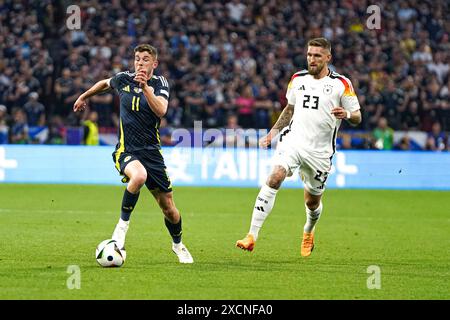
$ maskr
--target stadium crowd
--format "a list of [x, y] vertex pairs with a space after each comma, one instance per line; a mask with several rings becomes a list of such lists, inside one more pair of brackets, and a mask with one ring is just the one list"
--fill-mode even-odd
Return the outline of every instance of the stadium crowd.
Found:
[[[73, 114], [72, 107], [78, 95], [101, 79], [107, 78], [120, 71], [133, 69], [133, 47], [140, 43], [150, 43], [159, 49], [159, 66], [156, 72], [168, 78], [172, 89], [167, 119], [167, 128], [192, 128], [195, 121], [202, 121], [205, 128], [226, 128], [231, 121], [233, 126], [245, 128], [270, 128], [286, 104], [285, 91], [292, 74], [306, 67], [305, 45], [308, 39], [323, 36], [331, 40], [333, 58], [331, 68], [351, 79], [359, 98], [363, 113], [363, 122], [358, 129], [372, 134], [363, 147], [378, 148], [377, 141], [387, 139], [382, 149], [396, 148], [388, 139], [393, 131], [428, 131], [426, 150], [449, 150], [446, 132], [450, 131], [450, 64], [450, 22], [446, 17], [450, 9], [449, 1], [378, 0], [377, 4], [381, 10], [381, 28], [372, 30], [367, 27], [369, 1], [338, 1], [234, 0], [226, 2], [214, 0], [168, 1], [85, 1], [81, 2], [81, 30], [70, 30], [66, 25], [68, 1], [20, 1], [0, 0], [0, 143], [33, 143], [28, 128], [46, 126], [50, 130], [46, 143], [65, 143], [67, 128], [81, 126], [89, 114]], [[90, 99], [90, 111], [96, 111], [100, 132], [114, 132], [118, 123], [118, 97], [111, 92]], [[402, 140], [397, 149], [409, 149], [408, 141]], [[342, 146], [353, 147], [347, 137], [343, 135]]]

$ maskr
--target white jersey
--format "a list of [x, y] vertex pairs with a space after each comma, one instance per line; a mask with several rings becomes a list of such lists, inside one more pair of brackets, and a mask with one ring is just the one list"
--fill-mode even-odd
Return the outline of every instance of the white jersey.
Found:
[[328, 75], [320, 79], [316, 79], [305, 70], [295, 73], [292, 77], [287, 90], [286, 97], [289, 104], [294, 106], [294, 114], [290, 125], [288, 129], [281, 133], [280, 140], [283, 144], [283, 138], [292, 147], [298, 149], [300, 153], [307, 154], [319, 158], [329, 158], [335, 153], [335, 145], [337, 132], [341, 123], [330, 111], [336, 107], [342, 107], [346, 110], [353, 112], [360, 109], [359, 103], [351, 83], [349, 79], [335, 72], [330, 71]]

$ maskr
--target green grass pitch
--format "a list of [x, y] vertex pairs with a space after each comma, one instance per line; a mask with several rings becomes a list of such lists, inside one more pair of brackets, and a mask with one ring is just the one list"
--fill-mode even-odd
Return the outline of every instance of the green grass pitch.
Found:
[[[170, 248], [171, 241], [163, 222], [163, 217], [150, 193], [143, 189], [138, 205], [133, 213], [127, 240], [127, 261], [122, 268], [102, 268], [97, 265], [94, 255], [96, 244], [110, 237], [118, 217], [124, 187], [67, 185], [29, 185], [1, 184], [0, 190], [0, 299], [224, 299], [228, 300], [255, 299], [273, 300], [284, 299], [450, 299], [450, 192], [423, 191], [351, 190], [326, 190], [324, 198], [324, 210], [316, 231], [316, 247], [311, 257], [306, 259], [300, 257], [300, 238], [305, 218], [302, 190], [282, 189], [278, 194], [274, 209], [264, 225], [254, 251], [250, 254], [234, 247], [236, 240], [244, 236], [248, 230], [257, 189], [217, 188], [175, 188], [175, 201], [183, 217], [183, 240], [195, 259], [194, 265], [180, 265]], [[80, 267], [80, 289], [67, 289], [67, 281], [72, 274], [67, 272], [71, 264]], [[381, 289], [368, 289], [367, 284], [373, 276], [367, 268], [374, 265], [380, 268]]]

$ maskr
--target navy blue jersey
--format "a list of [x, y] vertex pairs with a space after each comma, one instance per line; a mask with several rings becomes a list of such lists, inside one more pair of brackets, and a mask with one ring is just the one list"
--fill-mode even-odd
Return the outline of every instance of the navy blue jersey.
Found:
[[[119, 141], [116, 147], [117, 152], [131, 152], [144, 149], [148, 150], [161, 149], [161, 144], [159, 134], [160, 119], [151, 109], [138, 83], [133, 80], [136, 74], [125, 71], [117, 74], [111, 78], [109, 85], [118, 92], [120, 99], [120, 126], [118, 135]], [[168, 100], [169, 96], [169, 85], [167, 80], [162, 76], [154, 76], [146, 83], [150, 86], [154, 88], [154, 95], [161, 96]]]

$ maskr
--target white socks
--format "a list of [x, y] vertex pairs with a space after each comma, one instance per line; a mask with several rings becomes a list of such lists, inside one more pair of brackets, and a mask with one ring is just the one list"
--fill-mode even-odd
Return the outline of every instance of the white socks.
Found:
[[125, 221], [120, 218], [119, 221], [116, 226], [112, 236], [112, 239], [116, 240], [118, 242], [119, 248], [122, 248], [124, 246], [126, 234], [128, 230], [129, 225], [129, 221]]
[[117, 226], [123, 229], [125, 229], [125, 231], [127, 231], [129, 226], [129, 222], [131, 221], [125, 221], [121, 219], [123, 218], [120, 218], [117, 224]]
[[322, 212], [322, 203], [321, 201], [319, 206], [316, 210], [312, 211], [305, 205], [306, 211], [306, 223], [304, 227], [304, 232], [309, 233], [311, 233], [314, 229], [315, 224], [316, 224], [319, 219]]
[[[259, 232], [265, 220], [271, 212], [275, 202], [276, 195], [278, 191], [277, 189], [274, 189], [264, 184], [261, 189], [257, 197], [254, 208], [252, 216], [251, 225], [249, 232], [254, 237], [255, 241], [258, 237]], [[304, 226], [304, 232], [309, 233], [313, 232], [315, 226], [319, 219], [322, 212], [323, 206], [321, 201], [317, 209], [313, 211], [311, 210], [305, 205], [306, 213], [306, 222]]]
[[264, 184], [261, 189], [257, 197], [254, 208], [252, 216], [251, 225], [249, 233], [252, 234], [255, 240], [257, 239], [259, 231], [261, 228], [265, 220], [270, 213], [274, 205], [276, 194], [279, 191]]

